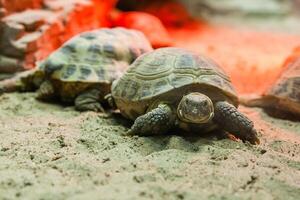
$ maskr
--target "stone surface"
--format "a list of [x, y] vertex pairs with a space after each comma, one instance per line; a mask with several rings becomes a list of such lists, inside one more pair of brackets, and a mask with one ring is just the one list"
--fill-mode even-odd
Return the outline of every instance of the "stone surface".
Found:
[[22, 58], [24, 57], [26, 52], [32, 50], [32, 43], [40, 37], [43, 33], [39, 29], [42, 25], [47, 24], [51, 24], [55, 19], [57, 15], [53, 12], [40, 10], [26, 10], [26, 11], [10, 15], [2, 19], [1, 24], [4, 31], [0, 41], [1, 53], [4, 55], [15, 57]]
[[44, 0], [0, 0], [0, 7], [4, 9], [2, 10], [5, 10], [5, 13], [8, 14], [15, 12], [23, 11], [23, 10], [31, 8], [35, 8], [36, 9], [41, 7], [42, 5], [42, 1]]
[[8, 57], [1, 55], [0, 56], [0, 71], [4, 73], [11, 73], [22, 70], [22, 63], [17, 59]]
[[[2, 18], [0, 25], [1, 34], [0, 39], [0, 55], [13, 59], [17, 59], [24, 64], [23, 68], [28, 69], [34, 67], [36, 62], [43, 59], [64, 42], [76, 34], [85, 31], [109, 25], [108, 19], [107, 17], [109, 12], [114, 6], [116, 0], [110, 0], [106, 1], [98, 0], [74, 0], [70, 1], [54, 0], [45, 0], [43, 3], [43, 9], [28, 9], [29, 8], [39, 8], [41, 4], [38, 3], [42, 1], [18, 1], [17, 8], [12, 8], [12, 2], [2, 1], [0, 0], [2, 7], [6, 9], [2, 12], [17, 11], [24, 9], [28, 10], [13, 13]], [[0, 59], [0, 65], [8, 65], [4, 68], [0, 68], [0, 72], [14, 72], [14, 64], [4, 63]], [[26, 7], [22, 7], [22, 3], [24, 3], [27, 2], [28, 6]], [[7, 70], [10, 66], [12, 70]]]
[[159, 18], [151, 14], [146, 13], [144, 12], [133, 11], [129, 12], [116, 12], [112, 15], [113, 25], [114, 26], [120, 26], [131, 29], [135, 29], [140, 31], [143, 32], [150, 42], [154, 48], [158, 48], [170, 46], [172, 45], [172, 40], [167, 30], [162, 23]]
[[55, 17], [55, 13], [50, 11], [44, 10], [35, 10], [29, 9], [31, 10], [25, 10], [25, 11], [13, 14], [10, 15], [2, 19], [3, 24], [4, 23], [8, 23], [10, 22], [19, 24], [23, 25], [26, 31], [31, 32], [29, 31], [34, 31], [39, 27], [44, 24], [48, 21], [49, 22]]
[[119, 0], [119, 1], [117, 5], [121, 10], [130, 11], [136, 10], [146, 12], [151, 14], [157, 17], [161, 20], [164, 25], [169, 26], [180, 26], [190, 20], [191, 18], [189, 13], [182, 3], [177, 0], [163, 0], [165, 1], [157, 0], [146, 0], [142, 1], [136, 0]]

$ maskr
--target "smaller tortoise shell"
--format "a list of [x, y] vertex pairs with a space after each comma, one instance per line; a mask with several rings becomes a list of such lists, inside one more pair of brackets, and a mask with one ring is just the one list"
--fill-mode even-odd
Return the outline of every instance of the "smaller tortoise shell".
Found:
[[292, 112], [297, 113], [300, 115], [300, 57], [298, 57], [293, 60], [286, 65], [283, 70], [279, 77], [273, 85], [265, 92], [264, 96], [270, 97], [278, 100], [280, 101], [275, 101], [280, 104], [280, 106]]
[[62, 45], [59, 49], [54, 52], [40, 65], [40, 69], [50, 76], [52, 78], [64, 82], [85, 82], [89, 83], [96, 82], [110, 82], [121, 76], [126, 69], [128, 65], [132, 63], [139, 56], [144, 53], [153, 50], [149, 42], [141, 32], [133, 30], [121, 28], [113, 28], [111, 29], [105, 28], [95, 30], [82, 33], [72, 38]]
[[[208, 58], [183, 49], [170, 47], [171, 48], [161, 48], [145, 54], [136, 59], [130, 67], [122, 77], [113, 83], [112, 90], [112, 95], [117, 105], [126, 117], [133, 118], [143, 113], [154, 101], [163, 99], [170, 100], [173, 98], [180, 98], [188, 92], [205, 91], [206, 90], [212, 100], [229, 100], [233, 105], [237, 106], [238, 102], [237, 96], [228, 76], [225, 73], [214, 61]], [[131, 111], [128, 109], [134, 109]], [[137, 114], [132, 114], [134, 112]]]

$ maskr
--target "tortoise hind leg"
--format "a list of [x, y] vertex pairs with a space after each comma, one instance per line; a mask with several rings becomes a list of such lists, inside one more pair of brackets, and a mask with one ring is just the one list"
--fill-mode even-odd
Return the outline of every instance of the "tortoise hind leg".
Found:
[[105, 111], [100, 102], [101, 96], [103, 96], [103, 95], [99, 89], [97, 89], [93, 88], [93, 89], [88, 90], [76, 97], [75, 102], [75, 109], [79, 111], [96, 111], [105, 112]]
[[117, 108], [116, 104], [113, 98], [111, 93], [107, 95], [103, 98], [108, 102], [108, 103], [111, 108], [116, 110]]
[[245, 106], [252, 107], [265, 107], [263, 108], [269, 107], [273, 107], [278, 103], [278, 99], [271, 96], [265, 95], [267, 96], [251, 95], [243, 95], [239, 97], [239, 103]]
[[1, 81], [0, 82], [0, 95], [4, 93], [19, 91], [22, 86], [14, 79], [12, 78], [13, 79], [8, 79]]
[[32, 87], [33, 83], [32, 82], [32, 77], [34, 77], [35, 70], [27, 70], [29, 71], [20, 72], [13, 76], [13, 77], [0, 81], [0, 95], [4, 93], [19, 91], [30, 91], [35, 89], [36, 88]]
[[50, 81], [46, 81], [42, 82], [42, 83], [37, 91], [37, 95], [36, 98], [42, 100], [50, 99], [55, 96], [55, 91], [53, 85]]
[[253, 122], [244, 115], [237, 110], [234, 106], [226, 102], [217, 102], [215, 105], [215, 113], [214, 120], [219, 126], [221, 128], [224, 130], [245, 141], [249, 141], [252, 144], [258, 144], [260, 143], [258, 137], [257, 138], [257, 133], [254, 127]]

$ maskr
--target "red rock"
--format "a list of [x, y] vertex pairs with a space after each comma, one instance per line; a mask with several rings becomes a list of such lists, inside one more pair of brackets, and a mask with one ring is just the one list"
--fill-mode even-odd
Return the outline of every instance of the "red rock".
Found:
[[26, 52], [30, 51], [28, 45], [32, 46], [31, 43], [38, 38], [37, 35], [42, 33], [37, 29], [46, 23], [50, 23], [56, 17], [55, 13], [49, 11], [39, 10], [26, 10], [26, 11], [10, 15], [2, 19], [1, 24], [3, 27], [3, 31], [4, 33], [1, 38], [0, 42], [0, 46], [2, 50], [2, 54], [9, 56], [22, 58]]
[[135, 29], [140, 31], [144, 33], [145, 35], [149, 40], [154, 48], [158, 48], [163, 47], [170, 46], [172, 45], [172, 41], [166, 29], [162, 23], [158, 18], [153, 15], [147, 13], [141, 12], [121, 12], [117, 13], [116, 11], [112, 17], [113, 22], [112, 22], [114, 26], [120, 26], [132, 29]]
[[3, 23], [13, 22], [15, 23], [22, 24], [25, 28], [26, 31], [35, 31], [37, 28], [46, 23], [46, 21], [48, 21], [52, 20], [50, 19], [55, 17], [55, 15], [53, 12], [44, 10], [27, 10], [22, 12], [13, 14], [6, 17], [2, 19]]
[[0, 7], [4, 8], [2, 9], [8, 14], [15, 12], [17, 12], [32, 8], [39, 8], [42, 6], [43, 0], [1, 0], [0, 3]]
[[146, 12], [151, 14], [157, 17], [161, 20], [164, 25], [169, 26], [180, 26], [184, 24], [191, 19], [191, 18], [188, 11], [187, 10], [184, 5], [177, 0], [146, 0], [142, 1], [138, 0], [119, 0], [122, 2], [119, 2], [119, 6], [123, 7], [127, 10], [136, 10]]
[[296, 59], [299, 59], [300, 55], [300, 46], [299, 46], [295, 48], [294, 49], [291, 55], [287, 57], [288, 58], [284, 61], [283, 66], [283, 70], [291, 63]]
[[181, 3], [176, 1], [177, 0], [167, 0], [161, 1], [157, 0], [155, 1], [149, 1], [149, 4], [145, 6], [145, 7], [141, 9], [152, 14], [156, 16], [160, 19], [161, 19], [163, 23], [167, 26], [181, 26], [185, 24], [186, 22], [190, 20], [190, 16], [186, 8]]
[[25, 53], [32, 52], [38, 50], [38, 46], [39, 47], [37, 42], [42, 35], [42, 33], [40, 32], [33, 32], [31, 33], [25, 35], [25, 36], [14, 42], [14, 44], [17, 48], [18, 49], [22, 50]]
[[24, 26], [21, 25], [13, 22], [8, 22], [6, 23], [2, 23], [1, 26], [2, 33], [0, 39], [0, 53], [4, 55], [14, 57], [18, 57], [16, 58], [22, 57], [23, 54], [17, 50], [13, 44], [14, 41], [20, 38], [24, 35], [25, 35], [25, 30]]
[[[45, 0], [44, 3], [45, 10], [28, 10], [12, 14], [1, 19], [0, 54], [7, 56], [12, 59], [16, 59], [17, 57], [19, 63], [24, 63], [23, 68], [28, 69], [34, 67], [36, 62], [45, 58], [53, 51], [59, 47], [63, 43], [71, 37], [81, 32], [105, 26], [109, 26], [108, 15], [109, 11], [114, 7], [116, 0], [74, 0], [70, 1], [56, 0]], [[38, 7], [37, 1], [29, 1], [32, 3], [25, 7], [21, 8]], [[18, 10], [20, 7], [12, 9], [10, 4], [6, 4], [6, 9], [13, 10]], [[16, 68], [12, 66], [11, 70], [4, 69], [4, 71], [13, 72]], [[3, 68], [0, 67], [0, 73], [1, 73]], [[2, 61], [0, 59], [0, 66]]]
[[0, 8], [0, 19], [1, 19], [5, 16], [7, 12], [4, 8]]

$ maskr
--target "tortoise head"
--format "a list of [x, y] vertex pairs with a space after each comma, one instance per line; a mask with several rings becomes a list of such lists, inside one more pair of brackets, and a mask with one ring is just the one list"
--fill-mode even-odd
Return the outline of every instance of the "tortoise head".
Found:
[[213, 103], [209, 97], [203, 94], [195, 92], [196, 93], [191, 93], [185, 96], [183, 96], [178, 106], [177, 110], [177, 114], [180, 120], [191, 123], [206, 123], [211, 120], [214, 115], [214, 108]]

